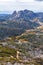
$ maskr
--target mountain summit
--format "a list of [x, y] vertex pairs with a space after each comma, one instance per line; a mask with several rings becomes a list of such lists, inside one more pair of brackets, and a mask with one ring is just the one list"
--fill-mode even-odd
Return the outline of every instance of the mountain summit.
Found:
[[13, 22], [15, 27], [19, 28], [28, 29], [34, 28], [40, 25], [40, 20], [37, 15], [37, 13], [32, 12], [34, 11], [26, 10], [27, 9], [19, 11], [17, 12], [18, 11], [14, 11], [12, 15], [11, 15], [9, 19], [10, 23]]

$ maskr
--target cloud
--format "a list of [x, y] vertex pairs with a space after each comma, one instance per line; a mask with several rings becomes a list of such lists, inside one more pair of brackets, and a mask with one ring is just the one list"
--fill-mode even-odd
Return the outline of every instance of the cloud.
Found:
[[39, 2], [43, 1], [43, 0], [34, 0], [37, 1], [41, 1]]
[[37, 12], [43, 12], [43, 1], [42, 3], [43, 0], [40, 0], [42, 2], [39, 2], [39, 0], [6, 0], [0, 0], [0, 11], [3, 11], [1, 12], [5, 11], [9, 11], [11, 14], [14, 10], [18, 10], [16, 11], [21, 10], [27, 9], [30, 10]]
[[35, 0], [17, 0], [20, 2], [33, 2]]

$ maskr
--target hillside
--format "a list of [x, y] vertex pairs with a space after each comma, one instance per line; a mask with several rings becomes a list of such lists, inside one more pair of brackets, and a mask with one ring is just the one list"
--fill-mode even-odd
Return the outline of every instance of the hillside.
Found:
[[34, 29], [38, 27], [39, 26], [43, 25], [43, 13], [36, 13], [32, 11], [28, 10], [20, 10], [22, 11], [17, 11], [19, 12], [15, 11], [11, 14], [0, 14], [0, 40], [5, 39], [8, 35], [8, 37], [13, 36], [19, 35], [23, 33], [24, 32], [26, 31], [24, 30]]
[[43, 20], [42, 16], [43, 17], [42, 15], [43, 13], [35, 13], [31, 11], [27, 10], [22, 10], [24, 11], [17, 11], [19, 12], [13, 11], [15, 12], [11, 15], [9, 17], [9, 14], [7, 19], [6, 17], [6, 20], [1, 21], [0, 24], [0, 63], [3, 64], [4, 64], [5, 61], [6, 64], [11, 63], [9, 65], [13, 64], [16, 65], [14, 64], [18, 65], [16, 64], [23, 65], [43, 65], [43, 21], [41, 21], [41, 17]]
[[[43, 34], [42, 29], [41, 30], [39, 26], [39, 28], [31, 29], [32, 30], [27, 30], [23, 33], [21, 35], [17, 36], [8, 37], [2, 41], [0, 41], [0, 55], [2, 58], [0, 60], [3, 61], [3, 58], [5, 62], [6, 61], [9, 61], [13, 63], [15, 61], [19, 63], [19, 64], [22, 63], [23, 63], [23, 65], [27, 64], [26, 65], [32, 64], [39, 65], [43, 65]], [[8, 56], [9, 60], [6, 59]], [[17, 57], [17, 52], [19, 54]], [[41, 31], [41, 32], [40, 33], [40, 31]], [[4, 58], [5, 57], [5, 60]], [[10, 57], [10, 58], [9, 59], [9, 57]]]

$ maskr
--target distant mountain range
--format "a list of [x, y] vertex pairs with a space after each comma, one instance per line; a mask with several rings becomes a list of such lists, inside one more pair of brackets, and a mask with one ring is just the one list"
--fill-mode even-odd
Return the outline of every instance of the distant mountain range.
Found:
[[41, 13], [42, 12], [36, 13], [35, 12], [28, 10], [20, 10], [22, 11], [17, 11], [19, 12], [15, 11], [11, 14], [0, 14], [0, 36], [3, 37], [4, 35], [4, 37], [8, 36], [12, 36], [19, 35], [24, 32], [24, 31], [29, 29], [33, 29], [39, 26], [43, 26], [43, 12]]
[[9, 11], [0, 11], [0, 14], [11, 14], [13, 12]]
[[9, 14], [0, 14], [0, 22], [4, 22], [4, 21], [8, 20], [9, 16], [11, 15]]

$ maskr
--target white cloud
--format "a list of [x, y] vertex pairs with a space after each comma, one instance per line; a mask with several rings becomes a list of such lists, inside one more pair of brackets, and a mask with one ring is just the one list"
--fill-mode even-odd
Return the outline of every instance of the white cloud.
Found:
[[13, 12], [15, 10], [19, 10], [28, 9], [34, 11], [43, 11], [43, 2], [38, 2], [34, 0], [0, 0], [0, 11], [8, 11]]
[[2, 2], [13, 1], [15, 2], [17, 0], [0, 0], [0, 2]]
[[7, 2], [11, 1], [16, 2], [33, 2], [35, 0], [0, 0], [0, 2]]
[[33, 2], [35, 0], [18, 0], [21, 2]]

